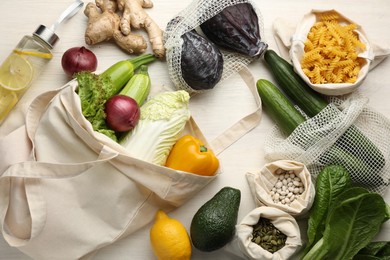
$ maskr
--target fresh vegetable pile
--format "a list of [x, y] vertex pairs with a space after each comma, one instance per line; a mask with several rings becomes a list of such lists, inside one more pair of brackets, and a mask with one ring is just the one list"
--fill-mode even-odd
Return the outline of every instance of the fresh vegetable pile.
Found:
[[[205, 176], [214, 176], [220, 165], [217, 157], [197, 137], [183, 134], [184, 127], [190, 118], [189, 103], [191, 91], [211, 90], [221, 81], [226, 66], [225, 53], [235, 53], [249, 59], [264, 57], [264, 61], [279, 86], [266, 79], [258, 79], [257, 89], [267, 114], [272, 118], [287, 137], [326, 109], [331, 102], [310, 88], [294, 70], [293, 66], [261, 41], [258, 17], [252, 4], [245, 2], [229, 6], [203, 22], [195, 29], [188, 25], [184, 34], [174, 35], [180, 42], [180, 58], [168, 55], [167, 60], [172, 80], [177, 86], [183, 84], [190, 88], [160, 93], [149, 98], [151, 84], [147, 64], [162, 56], [163, 47], [154, 48], [158, 55], [146, 54], [116, 63], [99, 75], [92, 72], [96, 69], [97, 59], [85, 49], [73, 49], [63, 57], [63, 67], [68, 76], [76, 76], [83, 115], [90, 121], [94, 130], [106, 135], [123, 146], [134, 158], [180, 171]], [[389, 185], [382, 172], [387, 162], [384, 153], [357, 126], [351, 125], [319, 159], [324, 169], [314, 178], [316, 192], [313, 205], [307, 203], [308, 221], [308, 241], [300, 252], [302, 259], [389, 259], [389, 242], [372, 242], [383, 223], [390, 218], [390, 209], [382, 197], [368, 188]], [[236, 235], [236, 226], [241, 197], [241, 190], [225, 186], [193, 214], [189, 233], [181, 222], [168, 217], [162, 210], [157, 212], [155, 222], [150, 231], [151, 246], [158, 259], [191, 259], [192, 246], [201, 251], [209, 252], [221, 249], [231, 243]], [[116, 6], [110, 14], [106, 5], [101, 12], [91, 3], [86, 10], [89, 21], [85, 39], [92, 44], [112, 38], [122, 47], [130, 52], [139, 53], [144, 51], [144, 42], [137, 43], [133, 37], [119, 40], [119, 23]], [[293, 171], [280, 168], [276, 170], [278, 176], [271, 187], [270, 192], [273, 202], [289, 206], [299, 201], [306, 187]], [[267, 218], [261, 216], [253, 227], [251, 243], [266, 250], [268, 255], [286, 248], [290, 239]], [[168, 35], [180, 29], [187, 17], [178, 15], [167, 24]], [[114, 27], [99, 38], [103, 16], [115, 20]], [[151, 41], [155, 36], [160, 42], [161, 34], [153, 22], [149, 34]], [[167, 36], [164, 43], [173, 44]], [[87, 63], [77, 57], [86, 56]], [[118, 6], [122, 11], [129, 6]], [[127, 19], [124, 11], [122, 21]], [[144, 20], [149, 18], [142, 12]], [[296, 242], [294, 250], [301, 244]]]
[[[156, 60], [153, 54], [144, 54], [134, 58], [117, 62], [99, 75], [87, 70], [77, 68], [77, 73], [73, 74], [76, 78], [78, 83], [77, 91], [80, 97], [82, 113], [91, 124], [94, 130], [107, 136], [124, 147], [135, 158], [174, 169], [200, 175], [211, 176], [215, 175], [219, 167], [219, 161], [212, 151], [207, 149], [198, 139], [190, 135], [183, 136], [183, 131], [190, 117], [189, 104], [190, 95], [184, 90], [162, 92], [148, 99], [151, 88], [151, 81], [146, 64]], [[184, 163], [183, 159], [187, 160], [188, 156], [192, 156], [192, 163]], [[67, 54], [77, 52], [79, 48], [72, 48]], [[187, 153], [181, 153], [186, 149]]]
[[[136, 69], [143, 65], [155, 60], [154, 56], [150, 54], [145, 54], [132, 59], [120, 61], [116, 63], [99, 75], [86, 71], [79, 72], [76, 76], [78, 83], [78, 93], [80, 97], [83, 115], [91, 122], [94, 130], [104, 134], [116, 141], [117, 139], [116, 131], [108, 127], [106, 120], [106, 102], [115, 95], [119, 94], [124, 95], [128, 94], [121, 91], [124, 86], [132, 77]], [[113, 121], [119, 121], [113, 119], [110, 111], [112, 106], [112, 103], [108, 109], [110, 117], [107, 118], [110, 125]], [[134, 108], [138, 104], [134, 104], [129, 108], [136, 113], [139, 113]], [[122, 126], [118, 128], [122, 131]]]
[[[163, 31], [146, 11], [153, 6], [151, 0], [96, 0], [88, 3], [84, 11], [85, 29], [83, 39], [90, 49], [102, 42], [111, 41], [132, 58], [117, 62], [98, 75], [98, 56], [84, 46], [71, 48], [64, 52], [60, 63], [65, 75], [77, 82], [76, 96], [73, 83], [50, 93], [61, 93], [50, 101], [45, 94], [34, 100], [31, 110], [44, 99], [49, 104], [42, 117], [35, 121], [28, 117], [26, 126], [41, 123], [34, 136], [27, 130], [28, 138], [49, 142], [35, 142], [34, 159], [29, 155], [26, 163], [10, 165], [1, 179], [6, 188], [1, 199], [20, 203], [24, 214], [14, 214], [18, 207], [10, 204], [3, 211], [3, 218], [11, 221], [1, 223], [7, 241], [15, 240], [16, 246], [28, 251], [41, 241], [49, 241], [45, 235], [55, 224], [56, 217], [62, 223], [72, 223], [75, 230], [68, 229], [66, 240], [80, 245], [81, 250], [96, 250], [146, 225], [155, 217], [150, 226], [150, 250], [159, 259], [190, 259], [195, 251], [199, 257], [214, 258], [212, 252], [226, 249], [248, 259], [288, 259], [292, 256], [304, 260], [331, 260], [390, 259], [390, 241], [374, 241], [384, 224], [390, 219], [390, 208], [380, 193], [389, 187], [390, 151], [383, 148], [379, 140], [383, 132], [369, 131], [360, 125], [376, 128], [368, 122], [356, 120], [368, 107], [364, 106], [349, 123], [338, 119], [348, 114], [353, 98], [339, 107], [330, 96], [323, 96], [313, 85], [352, 85], [364, 79], [372, 57], [363, 57], [369, 42], [361, 39], [358, 24], [340, 22], [341, 17], [334, 10], [319, 16], [303, 37], [297, 37], [301, 45], [299, 67], [305, 75], [299, 74], [291, 51], [292, 64], [272, 50], [262, 38], [262, 21], [254, 0], [195, 0], [185, 11], [173, 16]], [[211, 90], [251, 62], [257, 62], [269, 70], [271, 77], [258, 79], [256, 87], [266, 114], [276, 123], [279, 136], [292, 144], [286, 149], [280, 149], [262, 171], [247, 182], [257, 207], [239, 222], [242, 191], [235, 187], [225, 186], [208, 198], [194, 211], [187, 213], [187, 222], [172, 218], [168, 214], [216, 177], [221, 163], [192, 121], [190, 107], [191, 95]], [[51, 59], [52, 55], [31, 51], [16, 50], [6, 62], [7, 68], [15, 67], [0, 75], [0, 82], [22, 92], [33, 78], [34, 70], [23, 56]], [[176, 91], [164, 91], [150, 96], [153, 87], [151, 63], [158, 59], [165, 65]], [[88, 216], [103, 227], [102, 231], [82, 232], [86, 222], [65, 221], [56, 213], [65, 211], [55, 210], [54, 214], [39, 214], [38, 207], [47, 204], [48, 213], [58, 201], [58, 206], [71, 206], [70, 214], [77, 219], [88, 220]], [[37, 192], [37, 179], [43, 176], [49, 188], [42, 187], [47, 203], [39, 202], [35, 208], [30, 191]], [[32, 169], [37, 174], [21, 182], [24, 197], [10, 188], [18, 187], [14, 177], [29, 176], [13, 165]], [[83, 118], [79, 113], [62, 115], [57, 112], [76, 102], [65, 102], [78, 95]], [[33, 228], [19, 240], [19, 233], [24, 233], [18, 224], [19, 217]], [[14, 104], [18, 98], [6, 89], [0, 92], [6, 102]], [[302, 239], [297, 219], [307, 223], [306, 240]], [[98, 193], [90, 195], [78, 185], [80, 180]], [[56, 153], [58, 164], [51, 162], [48, 144]], [[90, 176], [107, 185], [98, 191]], [[36, 225], [35, 216], [42, 217], [51, 225]], [[92, 145], [87, 143], [91, 128], [95, 131]], [[16, 81], [9, 83], [12, 71], [20, 74]], [[72, 196], [60, 198], [61, 192], [77, 191]], [[42, 167], [55, 166], [53, 171], [38, 171]], [[149, 39], [149, 46], [143, 35], [136, 33], [140, 28]], [[60, 181], [74, 182], [75, 186], [61, 185]], [[305, 152], [313, 154], [314, 160], [305, 159]], [[66, 168], [64, 177], [55, 170]], [[77, 146], [70, 137], [81, 138]], [[95, 234], [105, 233], [109, 237], [103, 239]], [[67, 137], [57, 144], [55, 137]], [[259, 193], [254, 186], [259, 183], [262, 189]], [[54, 246], [49, 254], [59, 254]], [[77, 231], [90, 237], [77, 237]], [[92, 252], [79, 252], [81, 258]], [[128, 153], [113, 152], [115, 147]], [[59, 124], [69, 131], [64, 135]], [[94, 159], [77, 158], [81, 154]], [[239, 172], [234, 178], [245, 178]], [[88, 168], [81, 174], [78, 168]], [[152, 54], [143, 54], [149, 48]], [[43, 251], [50, 249], [45, 243]], [[56, 195], [51, 199], [50, 190]], [[55, 188], [65, 188], [59, 192]], [[90, 242], [98, 245], [91, 247]]]

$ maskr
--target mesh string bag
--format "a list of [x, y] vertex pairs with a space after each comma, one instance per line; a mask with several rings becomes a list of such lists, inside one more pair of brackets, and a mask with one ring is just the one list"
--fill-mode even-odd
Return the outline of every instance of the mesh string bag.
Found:
[[363, 187], [370, 191], [383, 195], [389, 186], [390, 172], [390, 122], [386, 117], [367, 106], [368, 99], [357, 91], [346, 97], [328, 97], [329, 105], [314, 117], [309, 118], [295, 129], [292, 134], [287, 137], [282, 133], [278, 126], [274, 126], [265, 141], [265, 157], [267, 161], [274, 161], [284, 159], [295, 160], [306, 164], [314, 180], [325, 165], [335, 164], [344, 166], [350, 174], [353, 181], [357, 186]]
[[[260, 33], [260, 35], [263, 39], [264, 32], [263, 25], [263, 20], [260, 12], [252, 1], [246, 0], [195, 0], [173, 18], [181, 17], [173, 23], [168, 23], [164, 35], [164, 43], [166, 50], [166, 58], [169, 74], [171, 79], [174, 84], [176, 89], [181, 89], [193, 94], [204, 92], [209, 90], [197, 90], [190, 87], [185, 81], [182, 76], [181, 65], [181, 57], [183, 40], [182, 35], [194, 29], [203, 37], [202, 32], [199, 27], [202, 23], [219, 13], [226, 7], [242, 3], [250, 3], [253, 7], [258, 17]], [[232, 75], [237, 72], [257, 58], [253, 58], [244, 55], [219, 48], [223, 57], [223, 70], [221, 78], [217, 85], [218, 85]]]

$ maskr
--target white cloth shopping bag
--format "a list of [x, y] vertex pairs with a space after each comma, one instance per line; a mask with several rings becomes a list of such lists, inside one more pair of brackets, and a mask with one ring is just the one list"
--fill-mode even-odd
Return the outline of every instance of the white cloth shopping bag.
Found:
[[[0, 141], [0, 152], [4, 158], [0, 162], [0, 222], [3, 236], [10, 246], [16, 247], [34, 259], [76, 259], [85, 258], [100, 248], [113, 243], [117, 240], [134, 232], [152, 221], [157, 209], [170, 210], [180, 206], [192, 197], [217, 176], [208, 177], [177, 171], [132, 158], [123, 147], [102, 134], [94, 132], [89, 122], [82, 116], [79, 99], [75, 91], [77, 81], [72, 81], [59, 89], [44, 93], [36, 98], [31, 104], [27, 113], [25, 125], [11, 133]], [[256, 102], [256, 109], [224, 132], [209, 144], [216, 154], [220, 153], [246, 133], [258, 125], [261, 117], [261, 102], [256, 90], [254, 79], [248, 70], [242, 70], [240, 74], [250, 89]], [[192, 117], [184, 130], [207, 142]]]

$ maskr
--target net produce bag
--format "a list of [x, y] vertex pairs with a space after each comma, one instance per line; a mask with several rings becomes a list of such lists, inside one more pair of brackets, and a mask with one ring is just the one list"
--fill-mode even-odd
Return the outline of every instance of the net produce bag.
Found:
[[390, 121], [384, 116], [368, 106], [368, 100], [359, 91], [343, 98], [337, 97], [329, 97], [329, 105], [319, 113], [298, 126], [288, 137], [284, 136], [276, 125], [265, 140], [265, 159], [270, 162], [283, 159], [299, 161], [306, 165], [314, 179], [325, 165], [336, 164], [344, 166], [351, 175], [353, 181], [356, 185], [364, 187], [369, 190], [383, 195], [389, 186], [390, 168]]
[[[256, 12], [258, 19], [260, 33], [260, 37], [264, 37], [263, 28], [263, 23], [261, 14], [253, 1], [245, 0], [235, 0], [231, 1], [223, 0], [199, 0], [191, 2], [186, 8], [172, 18], [172, 21], [167, 26], [165, 30], [164, 39], [166, 51], [166, 58], [170, 77], [177, 89], [183, 89], [187, 91], [191, 94], [201, 93], [207, 91], [206, 89], [195, 89], [187, 84], [183, 77], [183, 74], [181, 66], [182, 56], [182, 49], [183, 41], [182, 36], [186, 33], [192, 30], [196, 30], [200, 35], [204, 36], [199, 26], [207, 20], [221, 12], [224, 8], [238, 4], [245, 3], [250, 3]], [[223, 57], [223, 71], [219, 82], [223, 82], [227, 78], [236, 73], [255, 59], [248, 56], [227, 50], [224, 48], [217, 48], [221, 53]], [[268, 47], [264, 44], [264, 50]]]

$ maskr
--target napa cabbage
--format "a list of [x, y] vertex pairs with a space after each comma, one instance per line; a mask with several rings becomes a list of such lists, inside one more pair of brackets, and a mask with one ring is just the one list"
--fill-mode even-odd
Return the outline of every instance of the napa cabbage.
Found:
[[153, 97], [141, 106], [141, 113], [139, 122], [134, 129], [126, 134], [119, 142], [123, 146], [124, 146], [131, 156], [135, 158], [159, 165], [165, 165], [166, 160], [173, 146], [180, 137], [190, 116], [189, 105], [190, 95], [184, 90], [170, 91], [160, 93]]

